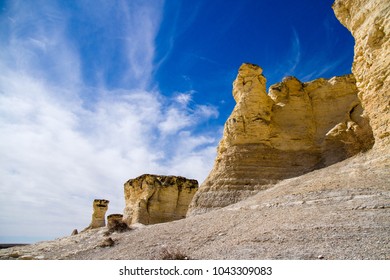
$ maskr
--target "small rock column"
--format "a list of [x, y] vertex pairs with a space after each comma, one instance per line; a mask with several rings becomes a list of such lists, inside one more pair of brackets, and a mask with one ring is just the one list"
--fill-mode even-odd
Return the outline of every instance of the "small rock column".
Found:
[[106, 225], [105, 220], [105, 215], [108, 209], [108, 207], [109, 201], [104, 199], [95, 199], [93, 203], [93, 210], [92, 219], [91, 223], [88, 228], [92, 229], [95, 228], [103, 227]]

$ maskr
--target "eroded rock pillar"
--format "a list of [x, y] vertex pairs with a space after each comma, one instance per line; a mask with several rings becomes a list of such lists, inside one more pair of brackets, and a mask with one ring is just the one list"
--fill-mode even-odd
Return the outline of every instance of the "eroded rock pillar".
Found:
[[108, 209], [108, 207], [109, 201], [104, 199], [95, 199], [93, 203], [93, 210], [92, 219], [91, 223], [88, 228], [96, 228], [103, 227], [106, 225], [105, 220], [105, 215]]

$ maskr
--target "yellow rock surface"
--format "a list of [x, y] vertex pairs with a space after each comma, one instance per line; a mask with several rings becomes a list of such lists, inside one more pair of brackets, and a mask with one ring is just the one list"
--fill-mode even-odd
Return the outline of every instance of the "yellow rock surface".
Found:
[[380, 148], [388, 147], [390, 143], [390, 88], [389, 83], [390, 79], [389, 75], [390, 71], [390, 57], [389, 53], [390, 45], [390, 2], [386, 0], [337, 0], [333, 5], [334, 12], [341, 23], [349, 29], [355, 39], [354, 60], [352, 70], [356, 78], [359, 91], [359, 97], [369, 118], [375, 139], [375, 147]]
[[185, 218], [189, 205], [194, 195], [198, 189], [198, 181], [182, 177], [170, 176], [163, 176], [146, 174], [133, 179], [128, 180], [124, 186], [125, 201], [126, 205], [124, 211], [123, 220], [129, 225], [134, 223], [151, 224], [161, 223]]
[[92, 220], [90, 224], [87, 228], [88, 229], [103, 227], [106, 225], [105, 220], [105, 215], [107, 211], [108, 207], [109, 201], [104, 199], [95, 199], [93, 203], [93, 209]]
[[212, 209], [223, 207], [241, 200], [271, 186], [279, 180], [298, 176], [307, 172], [330, 165], [370, 148], [373, 144], [372, 132], [357, 95], [356, 82], [352, 74], [327, 80], [321, 78], [304, 84], [294, 77], [285, 77], [281, 83], [271, 86], [267, 95], [266, 88], [266, 80], [260, 67], [252, 64], [243, 64], [238, 71], [238, 75], [233, 84], [233, 95], [237, 104], [225, 125], [223, 137], [219, 144], [217, 156], [213, 169], [195, 196], [190, 206], [189, 215], [207, 212]]

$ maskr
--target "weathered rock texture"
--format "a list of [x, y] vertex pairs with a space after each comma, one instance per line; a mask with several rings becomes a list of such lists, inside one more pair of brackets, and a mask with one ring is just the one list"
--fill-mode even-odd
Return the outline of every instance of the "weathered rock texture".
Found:
[[232, 204], [274, 184], [279, 180], [294, 177], [332, 164], [347, 158], [359, 152], [371, 148], [373, 141], [372, 132], [367, 119], [363, 115], [363, 110], [357, 95], [357, 90], [353, 74], [329, 79], [318, 79], [304, 84], [294, 77], [287, 77], [281, 82], [270, 87], [268, 95], [266, 91], [266, 80], [260, 67], [252, 64], [243, 64], [233, 85], [233, 95], [237, 104], [225, 125], [223, 137], [219, 145], [214, 167], [190, 205], [189, 215], [201, 213]]
[[348, 28], [355, 39], [354, 61], [352, 71], [356, 78], [359, 91], [359, 97], [368, 116], [372, 127], [375, 139], [375, 146], [379, 148], [390, 145], [390, 88], [389, 83], [390, 79], [389, 75], [390, 71], [390, 57], [389, 53], [390, 45], [390, 2], [385, 0], [336, 0], [333, 6], [334, 11], [340, 22]]
[[107, 217], [107, 225], [108, 231], [105, 232], [105, 236], [111, 235], [111, 234], [115, 232], [118, 233], [125, 232], [131, 230], [131, 229], [123, 220], [123, 215], [121, 214], [112, 214]]
[[134, 223], [151, 224], [161, 223], [185, 218], [189, 205], [194, 195], [198, 189], [198, 181], [182, 177], [170, 176], [163, 176], [146, 174], [127, 181], [124, 186], [125, 201], [126, 205], [124, 211], [124, 221], [129, 225]]
[[107, 226], [109, 229], [114, 228], [117, 224], [122, 222], [123, 218], [123, 215], [121, 214], [112, 214], [107, 217]]
[[105, 220], [105, 215], [107, 211], [108, 207], [109, 201], [104, 199], [95, 199], [93, 203], [93, 209], [92, 220], [90, 224], [86, 229], [92, 229], [96, 228], [103, 227], [106, 225]]

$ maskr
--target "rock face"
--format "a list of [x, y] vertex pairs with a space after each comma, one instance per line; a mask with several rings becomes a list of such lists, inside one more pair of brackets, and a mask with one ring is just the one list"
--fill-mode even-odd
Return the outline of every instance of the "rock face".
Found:
[[198, 189], [198, 181], [182, 177], [170, 176], [164, 176], [145, 174], [134, 179], [128, 180], [124, 186], [125, 201], [126, 205], [124, 211], [124, 215], [123, 219], [129, 226], [134, 223], [151, 224], [161, 223], [185, 218], [189, 205], [194, 195]]
[[188, 215], [203, 213], [213, 209], [223, 207], [241, 200], [273, 185], [279, 180], [294, 177], [322, 167], [328, 166], [369, 148], [373, 145], [372, 132], [358, 97], [354, 76], [350, 75], [328, 79], [318, 79], [304, 84], [294, 77], [287, 77], [281, 82], [270, 87], [268, 95], [266, 91], [266, 80], [260, 67], [252, 64], [243, 64], [233, 85], [233, 95], [237, 104], [225, 125], [223, 137], [219, 144], [217, 156], [213, 169], [192, 201]]
[[381, 0], [336, 0], [333, 6], [334, 12], [341, 23], [349, 29], [355, 39], [354, 61], [352, 71], [356, 78], [359, 91], [359, 97], [368, 116], [372, 127], [375, 139], [375, 147], [382, 148], [390, 145], [390, 88], [389, 83], [390, 79], [389, 75], [390, 71], [390, 57], [389, 53], [390, 45], [390, 2]]
[[95, 199], [93, 203], [93, 209], [92, 220], [90, 224], [87, 228], [88, 229], [92, 229], [96, 228], [103, 227], [106, 225], [105, 220], [105, 215], [107, 211], [108, 207], [109, 201], [104, 199]]

